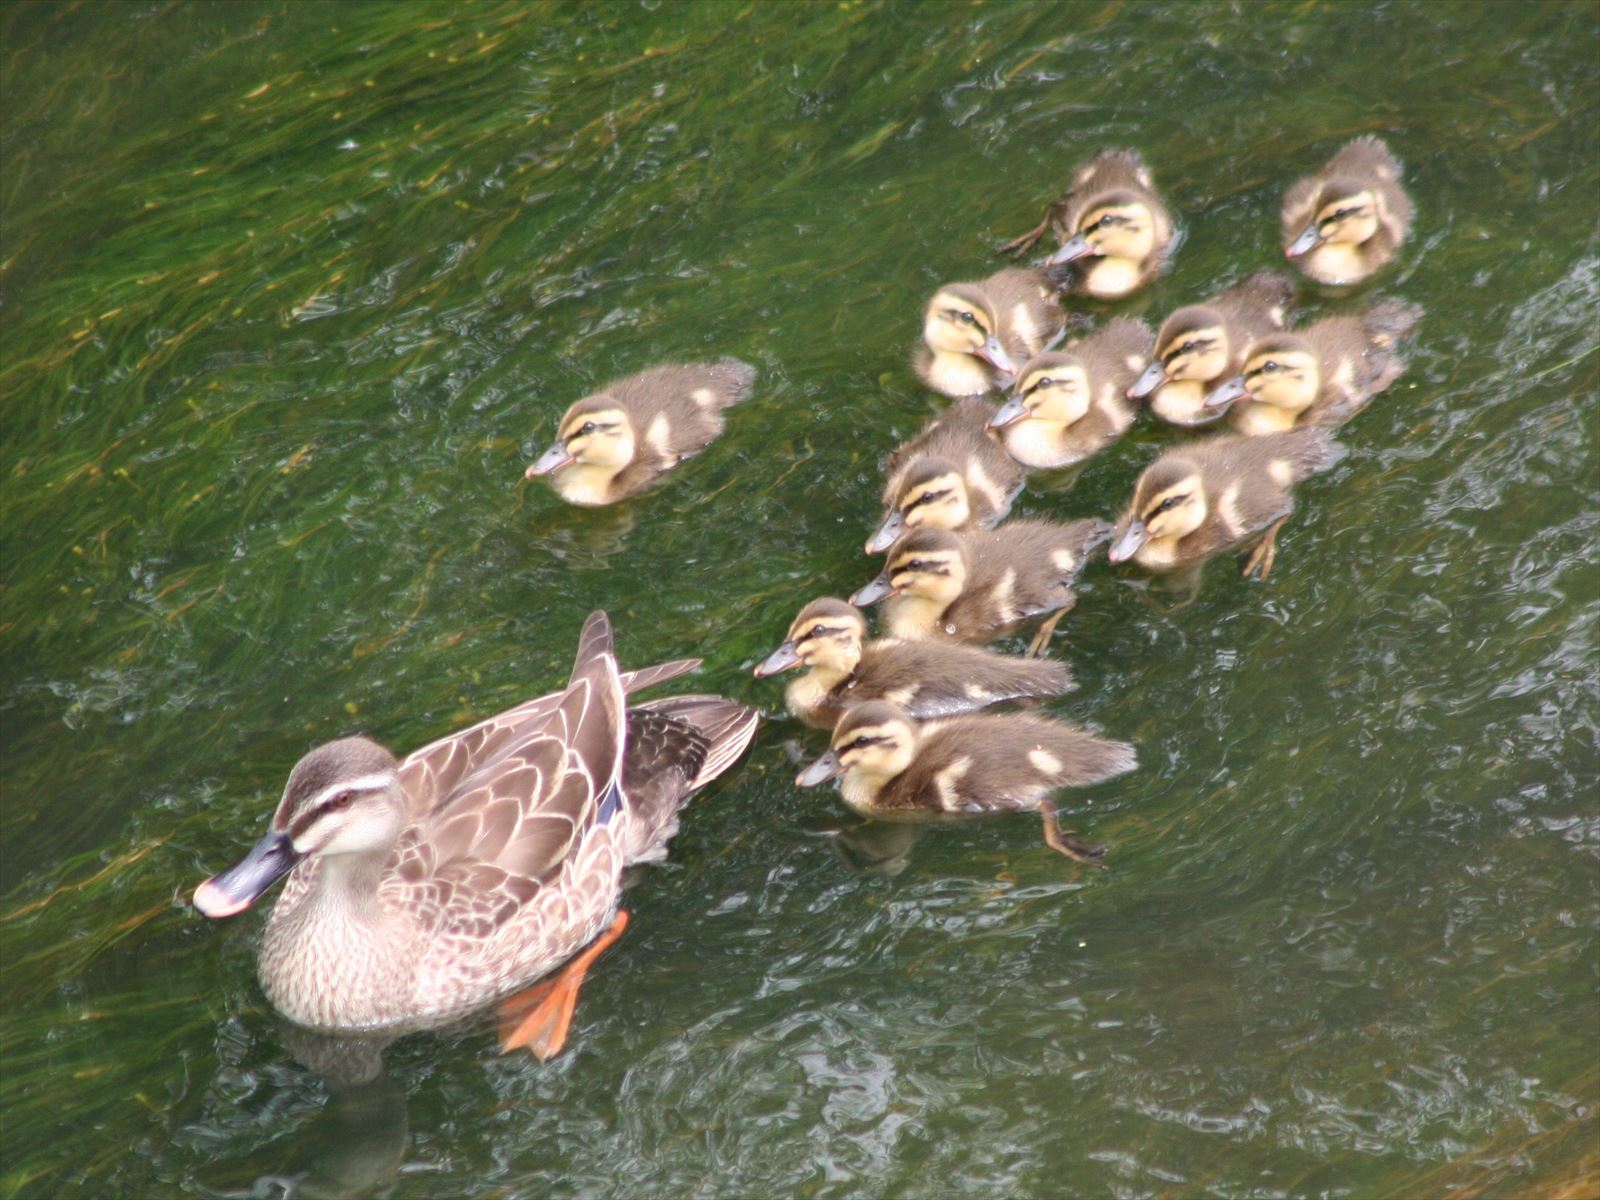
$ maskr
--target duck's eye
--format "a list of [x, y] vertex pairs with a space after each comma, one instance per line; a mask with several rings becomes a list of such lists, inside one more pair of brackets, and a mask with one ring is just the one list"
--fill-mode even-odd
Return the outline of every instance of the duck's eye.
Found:
[[812, 628], [805, 636], [806, 640], [819, 638], [828, 632], [825, 626], [819, 625]]
[[348, 808], [352, 801], [353, 793], [346, 791], [338, 794], [328, 801], [327, 807], [334, 810], [343, 810]]
[[597, 427], [595, 423], [591, 421], [583, 424], [577, 432], [578, 436], [587, 436], [593, 434]]
[[1178, 352], [1180, 355], [1194, 353], [1198, 348], [1198, 342], [1190, 341], [1182, 344], [1179, 348]]
[[1274, 373], [1280, 370], [1280, 365], [1274, 360], [1269, 360], [1262, 365], [1261, 370], [1266, 373]]
[[1185, 502], [1189, 498], [1186, 495], [1182, 496], [1175, 496], [1166, 498], [1156, 509], [1156, 513], [1168, 511]]
[[974, 314], [968, 311], [963, 311], [959, 313], [959, 319], [966, 324], [974, 327], [978, 327], [978, 322]]

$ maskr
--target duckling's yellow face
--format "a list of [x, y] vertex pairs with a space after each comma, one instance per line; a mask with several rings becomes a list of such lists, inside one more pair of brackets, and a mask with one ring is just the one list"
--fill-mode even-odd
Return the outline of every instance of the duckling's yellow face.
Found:
[[1246, 363], [1242, 377], [1243, 385], [1253, 401], [1296, 412], [1306, 409], [1316, 400], [1320, 387], [1320, 364], [1317, 356], [1306, 347], [1274, 345], [1253, 353]]
[[631, 421], [622, 409], [614, 406], [602, 407], [574, 406], [563, 420], [558, 438], [573, 461], [580, 464], [613, 468], [619, 470], [633, 461], [636, 447], [635, 436]]
[[[893, 592], [946, 605], [954, 601], [965, 587], [966, 566], [958, 548], [939, 549], [923, 548], [914, 544], [903, 548], [893, 555], [885, 571]], [[917, 535], [910, 535], [908, 540], [915, 544]]]
[[1130, 200], [1093, 206], [1081, 219], [1076, 232], [1082, 237], [1090, 254], [1101, 257], [1113, 257], [1139, 261], [1150, 255], [1156, 247], [1156, 224], [1150, 209], [1143, 203]]
[[1163, 367], [1164, 376], [1167, 381], [1184, 380], [1205, 383], [1224, 375], [1228, 371], [1231, 355], [1231, 345], [1225, 322], [1215, 320], [1182, 328], [1169, 335], [1158, 348], [1157, 356]]
[[965, 479], [958, 471], [950, 470], [926, 478], [910, 480], [896, 500], [896, 506], [903, 516], [906, 529], [924, 528], [957, 529], [966, 524], [971, 516], [970, 502]]
[[855, 669], [860, 660], [867, 629], [859, 613], [852, 617], [841, 614], [814, 615], [803, 611], [789, 629], [786, 641], [792, 645], [799, 662], [809, 668], [818, 668], [830, 673], [847, 674]]
[[1378, 204], [1370, 189], [1360, 189], [1325, 201], [1318, 209], [1312, 225], [1316, 232], [1314, 244], [1327, 244], [1353, 246], [1364, 243], [1376, 233], [1379, 227]]
[[1076, 362], [1060, 362], [1029, 372], [1020, 382], [1016, 392], [1026, 411], [1026, 417], [1068, 426], [1086, 415], [1091, 405], [1090, 385], [1085, 368]]
[[[844, 773], [876, 779], [888, 779], [903, 773], [911, 764], [916, 754], [917, 734], [908, 719], [898, 715], [867, 721], [845, 719], [836, 727], [831, 748]], [[875, 716], [881, 711], [879, 705], [873, 705], [868, 715]]]
[[1197, 472], [1185, 475], [1151, 492], [1138, 507], [1139, 516], [1150, 540], [1184, 537], [1198, 529], [1208, 516], [1208, 508], [1201, 476]]
[[957, 294], [948, 289], [941, 289], [930, 302], [925, 313], [924, 340], [929, 347], [939, 353], [977, 354], [994, 335], [997, 321], [987, 305], [979, 303], [975, 297]]

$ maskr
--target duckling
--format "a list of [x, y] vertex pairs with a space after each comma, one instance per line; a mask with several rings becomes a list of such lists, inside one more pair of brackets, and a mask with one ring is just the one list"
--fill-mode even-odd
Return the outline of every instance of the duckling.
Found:
[[1113, 564], [1131, 559], [1152, 572], [1183, 571], [1262, 534], [1243, 571], [1265, 580], [1272, 566], [1276, 534], [1292, 510], [1291, 485], [1334, 464], [1342, 452], [1325, 430], [1306, 428], [1254, 437], [1241, 435], [1208, 438], [1169, 449], [1139, 476], [1129, 508], [1118, 524], [1108, 555]]
[[1009, 384], [1018, 364], [1051, 345], [1064, 334], [1065, 316], [1045, 275], [1026, 269], [1005, 269], [979, 282], [945, 284], [936, 292], [925, 309], [923, 341], [915, 362], [917, 373], [930, 388], [948, 396], [979, 395]]
[[1013, 458], [1028, 467], [1045, 469], [1069, 466], [1088, 458], [1122, 435], [1137, 417], [1138, 405], [1127, 398], [1126, 391], [1146, 366], [1152, 347], [1152, 333], [1144, 322], [1119, 316], [1091, 336], [1068, 343], [1066, 350], [1047, 352], [1030, 360], [1019, 373], [1015, 392], [989, 422], [990, 429], [1001, 429], [1005, 447]]
[[1416, 325], [1422, 310], [1405, 302], [1385, 301], [1359, 315], [1326, 318], [1302, 330], [1268, 336], [1255, 344], [1242, 372], [1207, 395], [1206, 405], [1217, 409], [1231, 405], [1230, 418], [1238, 432], [1254, 435], [1277, 432], [1300, 426], [1338, 427], [1360, 412], [1374, 396], [1387, 389], [1406, 365], [1394, 351], [1395, 343]]
[[1204, 399], [1209, 388], [1237, 373], [1252, 345], [1262, 336], [1284, 330], [1294, 286], [1281, 272], [1258, 271], [1202, 304], [1180, 308], [1164, 321], [1156, 337], [1155, 358], [1128, 390], [1129, 398], [1147, 398], [1155, 414], [1176, 425], [1201, 425], [1217, 419], [1221, 412], [1206, 409]]
[[1044, 263], [1045, 269], [1067, 266], [1066, 290], [1105, 300], [1119, 299], [1148, 284], [1163, 271], [1173, 239], [1173, 226], [1169, 210], [1156, 192], [1151, 174], [1137, 151], [1105, 150], [1077, 167], [1068, 190], [1050, 206], [1038, 227], [1000, 248], [1001, 252], [1025, 253], [1050, 227], [1063, 244]]
[[714, 363], [671, 365], [655, 368], [611, 383], [597, 393], [574, 403], [561, 419], [557, 441], [525, 472], [527, 479], [555, 473], [551, 484], [566, 501], [579, 506], [603, 506], [636, 494], [685, 459], [699, 452], [724, 430], [723, 410], [749, 397], [756, 369], [738, 360], [726, 358]]
[[867, 623], [863, 612], [842, 600], [821, 597], [804, 607], [791, 625], [782, 645], [753, 670], [757, 677], [767, 677], [802, 665], [810, 669], [787, 686], [784, 697], [791, 712], [812, 727], [832, 727], [846, 707], [869, 700], [890, 699], [919, 719], [958, 714], [1006, 701], [1058, 695], [1073, 687], [1068, 669], [1062, 663], [998, 655], [978, 648], [951, 643], [889, 639], [866, 641]]
[[1112, 530], [1106, 522], [1090, 519], [1067, 522], [1018, 521], [993, 530], [959, 534], [933, 528], [914, 529], [893, 546], [881, 575], [854, 593], [850, 602], [861, 607], [887, 598], [884, 622], [891, 636], [912, 639], [945, 636], [977, 644], [992, 641], [1033, 617], [1048, 616], [1029, 648], [1029, 654], [1040, 654], [1058, 622], [1077, 600], [1070, 585], [1093, 549], [1105, 541]]
[[1370, 134], [1347, 143], [1319, 171], [1294, 183], [1285, 194], [1281, 213], [1285, 254], [1308, 277], [1324, 284], [1341, 285], [1363, 281], [1389, 262], [1408, 235], [1414, 208], [1401, 183], [1402, 167], [1383, 140]]
[[866, 553], [882, 553], [909, 528], [925, 526], [963, 530], [994, 525], [1008, 513], [1023, 484], [1024, 471], [987, 428], [997, 406], [980, 398], [968, 397], [957, 401], [912, 439], [894, 451], [886, 461], [883, 500], [886, 514], [879, 528], [866, 544]]
[[842, 774], [841, 793], [848, 806], [863, 815], [890, 820], [929, 820], [999, 812], [1040, 811], [1045, 841], [1050, 847], [1077, 861], [1100, 866], [1105, 848], [1080, 841], [1074, 833], [1062, 829], [1049, 793], [1064, 786], [1087, 786], [1127, 773], [1137, 765], [1132, 745], [1102, 738], [1068, 722], [1026, 714], [978, 714], [921, 723], [893, 703], [877, 701], [851, 707], [834, 728], [830, 751], [800, 773], [796, 785], [809, 788]]

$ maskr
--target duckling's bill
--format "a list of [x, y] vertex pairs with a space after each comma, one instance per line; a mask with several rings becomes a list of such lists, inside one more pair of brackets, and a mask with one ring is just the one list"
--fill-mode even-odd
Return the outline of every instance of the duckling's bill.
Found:
[[843, 773], [844, 768], [836, 752], [831, 750], [811, 764], [796, 777], [796, 785], [800, 787], [809, 787], [816, 786]]
[[906, 517], [902, 510], [896, 509], [888, 514], [880, 526], [865, 545], [865, 551], [870, 554], [884, 553], [906, 532]]
[[1225, 407], [1249, 395], [1242, 375], [1227, 379], [1207, 394], [1202, 405], [1208, 409], [1217, 409]]
[[849, 602], [857, 607], [865, 607], [899, 594], [899, 590], [893, 583], [887, 571], [859, 589], [849, 598]]
[[546, 475], [569, 465], [575, 461], [574, 456], [568, 451], [565, 442], [558, 442], [552, 446], [526, 470], [525, 477], [530, 479]]
[[1127, 528], [1116, 535], [1114, 540], [1108, 551], [1108, 560], [1113, 563], [1119, 563], [1132, 558], [1145, 544], [1150, 533], [1142, 520], [1132, 520]]
[[765, 677], [783, 672], [799, 665], [802, 661], [794, 641], [786, 641], [764, 660], [754, 668], [753, 674], [757, 677]]
[[1158, 360], [1150, 363], [1125, 393], [1129, 398], [1142, 399], [1166, 382], [1166, 366], [1162, 361]]
[[1004, 403], [987, 422], [987, 429], [1000, 429], [1016, 423], [1029, 415], [1025, 401], [1022, 397], [1013, 396]]

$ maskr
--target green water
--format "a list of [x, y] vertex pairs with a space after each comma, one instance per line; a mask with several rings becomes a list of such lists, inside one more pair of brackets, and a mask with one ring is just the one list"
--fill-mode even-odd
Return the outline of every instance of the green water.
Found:
[[[307, 1193], [424, 1196], [1587, 1196], [1600, 1178], [1600, 751], [1596, 309], [1600, 293], [1600, 27], [1593, 4], [514, 4], [147, 3], [11, 4], [0, 11], [0, 392], [4, 409], [0, 927], [0, 1195], [273, 1195], [265, 1176], [312, 1176]], [[260, 916], [211, 925], [186, 907], [186, 891], [255, 840], [294, 760], [313, 743], [362, 729], [403, 750], [561, 682], [582, 616], [607, 607], [627, 663], [704, 654], [703, 686], [774, 708], [780, 689], [748, 676], [804, 601], [864, 583], [880, 456], [933, 410], [908, 368], [922, 302], [938, 282], [993, 270], [989, 247], [1031, 225], [1074, 161], [1104, 144], [1144, 150], [1187, 234], [1169, 276], [1122, 310], [1154, 317], [1277, 258], [1277, 196], [1347, 137], [1381, 131], [1409, 167], [1418, 235], [1378, 287], [1428, 309], [1407, 376], [1346, 432], [1350, 456], [1307, 488], [1266, 587], [1216, 563], [1187, 608], [1100, 562], [1063, 634], [1082, 688], [1056, 708], [1139, 745], [1140, 771], [1071, 799], [1071, 825], [1110, 848], [1111, 871], [1087, 874], [1044, 847], [1030, 818], [930, 830], [896, 875], [852, 870], [830, 833], [851, 822], [830, 793], [795, 791], [793, 756], [821, 745], [786, 717], [768, 722], [747, 760], [690, 808], [670, 859], [631, 887], [633, 926], [584, 991], [569, 1052], [547, 1065], [497, 1057], [482, 1032], [403, 1040], [374, 1094], [337, 1097], [295, 1058], [253, 977]], [[759, 365], [761, 382], [722, 440], [657, 493], [613, 511], [578, 512], [520, 477], [566, 403], [605, 379], [661, 361], [732, 353]], [[1110, 516], [1167, 432], [1145, 424], [1067, 485], [1029, 490], [1025, 513]], [[1311, 314], [1353, 303], [1304, 293]]]

